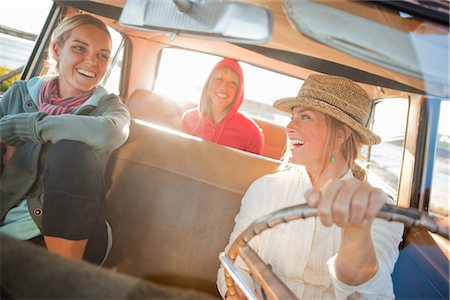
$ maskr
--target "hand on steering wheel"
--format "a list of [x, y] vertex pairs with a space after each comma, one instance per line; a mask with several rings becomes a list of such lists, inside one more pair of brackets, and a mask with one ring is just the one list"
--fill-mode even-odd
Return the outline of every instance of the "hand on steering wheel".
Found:
[[386, 194], [380, 189], [372, 186], [366, 182], [362, 182], [356, 179], [352, 178], [347, 180], [330, 180], [320, 191], [312, 189], [305, 192], [305, 197], [309, 205], [318, 210], [318, 215], [323, 225], [328, 226], [335, 224], [340, 227], [344, 227], [348, 225], [365, 225], [371, 222], [376, 216], [386, 202], [387, 198]]
[[[252, 272], [253, 276], [256, 280], [266, 292], [274, 298], [291, 299], [297, 299], [292, 293], [249, 246], [249, 242], [256, 236], [269, 229], [281, 224], [301, 219], [305, 219], [311, 217], [319, 216], [319, 210], [311, 207], [307, 204], [302, 204], [290, 207], [287, 207], [271, 213], [258, 219], [248, 226], [232, 243], [227, 254], [223, 252], [218, 256], [225, 269], [225, 278], [227, 285], [228, 291], [231, 291], [232, 299], [238, 299], [237, 289], [235, 281], [239, 287], [242, 287], [250, 299], [257, 299], [255, 295], [248, 289], [249, 285], [245, 282], [240, 280], [239, 274], [233, 264], [237, 257], [240, 256]], [[384, 204], [382, 208], [375, 217], [390, 221], [394, 221], [403, 223], [407, 229], [413, 226], [420, 227], [449, 239], [449, 230], [443, 226], [439, 226], [426, 212], [421, 212], [415, 209], [407, 208], [401, 208], [388, 204]], [[272, 287], [268, 282], [278, 284]], [[378, 191], [369, 192], [377, 195]], [[316, 196], [308, 195], [313, 198]], [[317, 200], [321, 201], [321, 197]]]

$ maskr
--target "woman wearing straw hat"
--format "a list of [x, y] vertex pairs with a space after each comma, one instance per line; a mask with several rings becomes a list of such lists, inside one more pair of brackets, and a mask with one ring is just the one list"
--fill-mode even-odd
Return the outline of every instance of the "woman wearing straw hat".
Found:
[[[356, 161], [362, 144], [370, 145], [380, 143], [380, 138], [365, 126], [371, 112], [371, 100], [365, 91], [353, 81], [341, 77], [315, 74], [308, 77], [296, 97], [282, 99], [275, 102], [274, 107], [282, 111], [290, 113], [292, 117], [287, 129], [292, 167], [279, 173], [267, 175], [255, 181], [245, 194], [230, 237], [230, 242], [254, 220], [278, 209], [307, 202], [319, 210], [319, 217], [284, 224], [265, 232], [251, 241], [251, 246], [300, 299], [344, 299], [356, 292], [369, 297], [379, 299], [394, 298], [391, 274], [398, 255], [398, 246], [402, 239], [403, 225], [374, 218], [388, 198], [381, 190], [367, 183], [365, 171]], [[224, 279], [223, 267], [218, 272], [218, 288], [224, 298], [228, 296]], [[237, 258], [236, 263], [248, 277], [248, 270], [243, 262]]]

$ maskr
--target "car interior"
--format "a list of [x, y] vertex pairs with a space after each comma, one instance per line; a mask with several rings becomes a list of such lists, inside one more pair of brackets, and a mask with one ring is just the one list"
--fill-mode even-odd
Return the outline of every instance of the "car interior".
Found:
[[[140, 60], [131, 62], [127, 75], [127, 93], [124, 100], [134, 119], [129, 142], [116, 152], [111, 174], [112, 182], [107, 198], [109, 214], [115, 231], [115, 245], [106, 265], [122, 272], [163, 284], [198, 290], [216, 295], [215, 279], [219, 263], [217, 256], [227, 243], [242, 196], [251, 182], [260, 176], [278, 171], [286, 145], [286, 136], [284, 127], [253, 116], [263, 131], [265, 138], [264, 154], [260, 156], [221, 146], [180, 133], [181, 114], [187, 109], [195, 106], [194, 102], [187, 104], [152, 91], [152, 83], [157, 75], [156, 64], [158, 53], [167, 46], [211, 53], [224, 57], [232, 57], [254, 65], [260, 65], [301, 79], [316, 71], [346, 76], [358, 81], [374, 99], [393, 97], [406, 97], [418, 103], [423, 101], [424, 81], [410, 75], [414, 71], [398, 72], [408, 64], [413, 68], [410, 49], [392, 49], [382, 42], [369, 40], [365, 46], [370, 50], [377, 49], [378, 53], [361, 51], [349, 42], [341, 47], [351, 47], [350, 51], [343, 52], [337, 47], [330, 47], [294, 28], [285, 14], [294, 1], [285, 1], [283, 9], [281, 1], [266, 1], [262, 4], [271, 10], [274, 20], [272, 39], [261, 46], [252, 43], [232, 42], [179, 35], [175, 37], [157, 32], [123, 29], [132, 46], [130, 55]], [[437, 247], [428, 252], [418, 245], [438, 243], [430, 235], [417, 231], [406, 234], [401, 254], [393, 275], [397, 297], [445, 297], [445, 289], [448, 285], [448, 255]], [[386, 7], [357, 3], [353, 5], [338, 7], [358, 20], [363, 16], [406, 31], [407, 25]], [[414, 113], [406, 126], [411, 153], [419, 153], [417, 135], [419, 122], [414, 122]], [[376, 64], [377, 60], [384, 60], [388, 50], [397, 53], [391, 66]], [[398, 203], [407, 203], [412, 194], [398, 193]], [[413, 183], [415, 179], [405, 171], [401, 183]], [[439, 86], [439, 75], [430, 85], [433, 90]], [[407, 287], [413, 283], [422, 288], [412, 291]], [[124, 203], [123, 199], [132, 199], [133, 205]], [[423, 268], [433, 260], [433, 268]], [[390, 38], [404, 38], [401, 33]], [[340, 32], [348, 33], [349, 29], [341, 28]], [[142, 234], [137, 233], [136, 228], [142, 229]], [[124, 225], [123, 218], [130, 220]], [[310, 26], [318, 26], [317, 22]]]
[[[437, 9], [430, 15], [428, 10], [409, 1], [394, 4], [387, 1], [306, 1], [284, 0], [206, 1], [141, 1], [111, 0], [77, 1], [54, 0], [53, 15], [47, 19], [47, 28], [39, 37], [45, 42], [59, 17], [76, 13], [89, 13], [98, 17], [122, 36], [119, 54], [113, 62], [119, 65], [118, 93], [128, 108], [132, 117], [130, 136], [127, 142], [113, 153], [107, 172], [108, 190], [105, 196], [105, 209], [113, 234], [113, 246], [103, 268], [166, 286], [194, 290], [219, 298], [216, 286], [216, 277], [220, 262], [218, 258], [228, 241], [242, 197], [251, 183], [261, 176], [277, 172], [284, 166], [283, 157], [286, 147], [286, 125], [257, 115], [251, 116], [264, 132], [264, 154], [258, 155], [219, 145], [182, 132], [181, 121], [183, 112], [197, 105], [197, 99], [184, 99], [159, 92], [155, 88], [162, 73], [159, 67], [164, 49], [180, 49], [226, 57], [303, 81], [309, 74], [320, 73], [343, 76], [356, 81], [364, 88], [376, 104], [387, 99], [407, 99], [408, 105], [402, 140], [398, 183], [391, 195], [399, 207], [423, 210], [429, 201], [424, 183], [427, 177], [427, 138], [424, 133], [432, 128], [426, 116], [430, 116], [429, 100], [435, 98], [444, 100], [449, 98], [448, 67], [421, 68], [427, 64], [408, 41], [412, 33], [427, 38], [427, 34], [448, 38], [448, 14]], [[449, 299], [449, 241], [419, 227], [405, 230], [399, 259], [393, 272], [394, 290], [398, 299]], [[24, 72], [29, 77], [44, 73], [45, 45], [34, 51]], [[429, 42], [429, 55], [447, 53], [439, 45]], [[278, 92], [279, 98], [292, 96], [275, 85], [269, 88]], [[171, 90], [183, 89], [173, 80]], [[205, 17], [212, 15], [214, 22], [208, 23]], [[218, 25], [233, 24], [228, 29]], [[405, 12], [409, 17], [402, 16], [399, 11]], [[376, 114], [369, 122], [376, 122]], [[368, 149], [368, 155], [376, 152]]]

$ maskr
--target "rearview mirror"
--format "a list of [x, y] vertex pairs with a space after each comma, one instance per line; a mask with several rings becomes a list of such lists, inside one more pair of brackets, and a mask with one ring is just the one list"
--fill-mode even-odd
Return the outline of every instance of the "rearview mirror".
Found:
[[159, 31], [173, 33], [179, 35], [183, 35], [217, 39], [240, 43], [255, 44], [267, 42], [271, 37], [272, 33], [273, 21], [271, 11], [263, 7], [245, 3], [226, 2], [218, 1], [186, 0], [160, 1], [136, 0], [128, 0], [123, 9], [119, 21], [123, 26], [138, 29], [149, 31]]

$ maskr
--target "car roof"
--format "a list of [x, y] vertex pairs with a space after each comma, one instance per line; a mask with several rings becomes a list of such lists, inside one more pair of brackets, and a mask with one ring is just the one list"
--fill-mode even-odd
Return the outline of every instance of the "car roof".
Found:
[[[262, 60], [244, 54], [249, 50], [275, 60], [269, 65], [275, 70], [300, 78], [306, 78], [310, 73], [318, 72], [347, 77], [361, 83], [373, 98], [405, 93], [429, 94], [449, 98], [448, 57], [448, 44], [427, 43], [434, 47], [421, 56], [434, 57], [434, 64], [439, 63], [439, 68], [429, 67], [433, 74], [417, 73], [384, 63], [393, 57], [384, 58], [385, 52], [382, 43], [383, 36], [376, 37], [374, 45], [361, 55], [357, 54], [359, 45], [354, 46], [357, 51], [346, 51], [325, 43], [319, 39], [300, 31], [286, 8], [289, 3], [294, 3], [296, 0], [248, 0], [244, 1], [268, 8], [273, 12], [273, 24], [272, 38], [267, 42], [259, 45], [229, 43], [224, 47], [219, 45], [224, 42], [210, 40], [203, 43], [193, 42], [192, 38], [180, 36], [167, 38], [161, 37], [159, 33], [123, 28], [118, 21], [126, 0], [96, 0], [94, 1], [62, 1], [66, 4], [113, 19], [110, 25], [127, 34], [144, 37], [148, 39], [160, 39], [169, 45], [207, 52], [223, 56], [227, 55], [256, 65], [262, 64]], [[419, 35], [429, 41], [428, 35], [433, 38], [437, 36], [442, 40], [448, 40], [448, 2], [440, 0], [424, 2], [414, 1], [370, 1], [322, 1], [327, 5], [371, 23], [389, 27], [393, 32]], [[395, 59], [402, 59], [406, 50], [415, 55], [419, 51], [410, 48], [411, 37], [405, 34], [405, 46], [400, 40], [396, 41]], [[379, 52], [381, 64], [370, 58], [371, 50]], [[412, 22], [420, 23], [420, 32], [411, 26]], [[422, 58], [414, 58], [418, 67], [422, 67]], [[437, 57], [435, 49], [439, 50], [447, 56]], [[401, 9], [408, 17], [398, 16]], [[354, 30], [348, 30], [346, 34], [351, 34]]]

